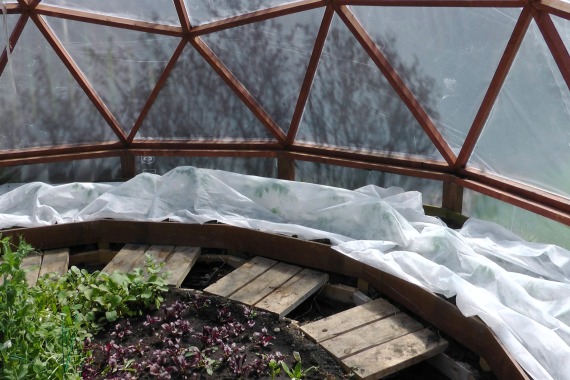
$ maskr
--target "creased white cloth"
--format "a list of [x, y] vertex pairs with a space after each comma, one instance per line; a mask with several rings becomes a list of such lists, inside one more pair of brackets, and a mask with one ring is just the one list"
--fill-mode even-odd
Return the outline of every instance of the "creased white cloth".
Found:
[[168, 220], [186, 223], [202, 223], [213, 220], [232, 225], [269, 232], [295, 235], [305, 239], [329, 238], [337, 251], [447, 297], [456, 296], [456, 304], [465, 316], [477, 315], [485, 321], [526, 371], [535, 379], [570, 379], [570, 251], [551, 245], [526, 242], [505, 229], [493, 223], [470, 219], [460, 231], [452, 230], [438, 219], [424, 214], [420, 192], [406, 192], [398, 188], [384, 189], [371, 185], [353, 191], [319, 185], [264, 178], [190, 167], [179, 167], [164, 175], [142, 174], [125, 183], [111, 184], [77, 183], [55, 186], [39, 183], [25, 184], [0, 196], [0, 228], [18, 226], [27, 227], [102, 219], [161, 221]]

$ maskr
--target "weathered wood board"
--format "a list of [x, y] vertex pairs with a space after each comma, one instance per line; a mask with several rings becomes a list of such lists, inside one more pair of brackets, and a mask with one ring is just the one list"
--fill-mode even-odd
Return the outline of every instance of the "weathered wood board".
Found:
[[162, 269], [163, 272], [169, 272], [167, 279], [169, 286], [179, 288], [186, 277], [196, 262], [202, 250], [198, 247], [185, 247], [176, 247], [170, 256], [166, 260], [165, 265]]
[[324, 319], [301, 326], [301, 330], [324, 348], [347, 369], [354, 371], [358, 379], [378, 379], [441, 353], [445, 350], [447, 343], [437, 335], [427, 329], [420, 323], [399, 310], [384, 299], [378, 299], [347, 310]]
[[327, 283], [328, 275], [296, 266], [261, 257], [256, 257], [205, 289], [206, 292], [225, 297], [278, 314], [280, 318], [286, 315]]
[[229, 297], [243, 287], [264, 273], [279, 262], [258, 256], [247, 263], [244, 264], [205, 289], [204, 291], [224, 297]]
[[59, 275], [63, 275], [67, 272], [69, 263], [69, 251], [68, 247], [63, 249], [49, 250], [44, 252], [42, 259], [41, 267], [39, 273], [39, 278], [49, 273], [55, 273]]
[[330, 353], [337, 358], [341, 360], [349, 356], [415, 331], [420, 330], [423, 326], [412, 318], [404, 313], [399, 313], [397, 315], [385, 318], [360, 327], [349, 332], [321, 342], [321, 345]]
[[229, 297], [230, 299], [250, 305], [254, 305], [263, 299], [290, 279], [296, 274], [302, 270], [300, 267], [280, 262], [273, 266], [269, 270], [262, 274], [253, 281], [244, 286]]
[[328, 280], [328, 274], [307, 269], [303, 269], [284, 284], [276, 289], [256, 304], [255, 306], [268, 311], [278, 314], [279, 318], [283, 318], [286, 315], [326, 284]]
[[38, 279], [42, 261], [42, 257], [39, 255], [31, 253], [33, 254], [29, 256], [24, 258], [20, 267], [22, 269], [26, 271], [26, 278], [29, 286], [33, 286], [36, 285]]
[[446, 348], [448, 343], [433, 332], [426, 328], [421, 330], [405, 335], [346, 358], [342, 360], [343, 366], [348, 369], [352, 369], [359, 379], [379, 379], [388, 375], [432, 357], [443, 352]]
[[168, 274], [167, 281], [170, 286], [179, 287], [195, 263], [200, 253], [200, 248], [182, 246], [178, 247], [161, 245], [154, 245], [150, 246], [142, 245], [127, 244], [119, 251], [103, 270], [103, 272], [111, 274], [116, 271], [120, 271], [124, 273], [131, 271], [136, 268], [140, 268], [144, 267], [146, 259], [145, 254], [153, 256], [157, 263], [165, 263], [161, 271]]
[[381, 298], [323, 319], [301, 326], [301, 330], [310, 337], [317, 342], [321, 342], [374, 321], [393, 315], [399, 312], [397, 308], [384, 299]]
[[148, 247], [147, 245], [126, 244], [105, 267], [102, 272], [106, 273], [111, 274], [117, 271], [125, 273], [131, 271], [134, 267], [135, 263], [142, 257], [144, 260], [144, 254]]

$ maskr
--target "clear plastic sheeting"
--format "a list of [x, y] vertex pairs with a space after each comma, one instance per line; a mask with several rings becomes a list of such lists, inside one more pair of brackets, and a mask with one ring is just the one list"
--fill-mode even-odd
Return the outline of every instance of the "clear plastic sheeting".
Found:
[[477, 168], [560, 195], [570, 198], [570, 176], [566, 175], [570, 171], [570, 92], [536, 24], [533, 20], [524, 39], [479, 140], [476, 145], [469, 164]]
[[421, 193], [394, 188], [385, 189], [369, 185], [353, 191], [320, 185], [286, 181], [190, 167], [180, 167], [162, 176], [142, 174], [124, 183], [117, 185], [81, 183], [53, 186], [41, 183], [26, 184], [0, 196], [0, 227], [44, 225], [109, 218], [121, 220], [173, 221], [191, 223], [202, 223], [213, 220], [231, 225], [275, 233], [295, 235], [305, 239], [330, 238], [335, 250], [446, 297], [456, 296], [456, 304], [465, 316], [477, 315], [488, 325], [531, 377], [538, 379], [570, 379], [567, 364], [570, 360], [570, 252], [556, 246], [526, 242], [494, 223], [471, 219], [458, 231], [448, 228], [440, 220], [423, 214]]
[[128, 134], [179, 42], [177, 38], [145, 33], [50, 17], [45, 17], [48, 23], [87, 78], [92, 84]]
[[454, 151], [459, 152], [479, 108], [520, 13], [520, 9], [500, 8], [459, 8], [385, 7], [351, 6], [350, 8], [398, 73], [410, 88], [415, 88], [415, 95], [423, 97], [423, 106]]
[[[335, 14], [323, 51], [296, 139], [319, 145], [345, 147], [355, 150], [373, 150], [389, 155], [419, 156], [434, 159], [442, 159], [438, 152], [413, 115], [344, 23]], [[412, 81], [421, 87], [424, 78], [411, 67], [402, 64], [401, 70], [409, 74]], [[419, 95], [418, 100], [426, 106], [433, 101], [430, 92], [415, 88], [411, 90]], [[398, 52], [391, 51], [393, 61], [398, 61]]]
[[117, 141], [118, 139], [101, 115], [34, 24], [28, 21], [11, 55], [9, 64], [0, 77], [0, 141], [0, 149], [13, 149], [70, 144]]
[[[563, 224], [521, 208], [468, 189], [464, 189], [463, 196], [463, 204], [462, 213], [466, 216], [484, 220], [494, 222], [501, 225], [510, 231], [528, 241], [555, 244], [570, 250], [570, 226]], [[424, 195], [424, 204], [426, 199]]]
[[421, 192], [424, 205], [442, 206], [442, 183], [439, 181], [407, 176], [384, 172], [339, 166], [307, 161], [296, 161], [295, 166], [295, 177], [297, 181], [314, 183], [348, 189], [356, 189], [372, 183], [382, 187], [399, 187], [405, 190], [416, 190]]
[[136, 173], [148, 173], [162, 175], [170, 171], [179, 166], [192, 166], [200, 168], [229, 171], [242, 174], [259, 176], [273, 178], [277, 177], [277, 161], [275, 158], [257, 157], [182, 157], [160, 156], [138, 156], [135, 163], [136, 169]]
[[308, 11], [238, 27], [203, 36], [204, 40], [236, 78], [241, 81], [248, 90], [279, 126], [287, 132], [291, 121], [311, 54], [313, 49], [319, 26], [315, 20], [321, 20], [323, 13], [322, 9]]
[[184, 49], [175, 66], [149, 111], [138, 132], [137, 138], [144, 139], [162, 139], [166, 140], [181, 139], [189, 139], [206, 140], [211, 139], [234, 140], [247, 140], [258, 139], [269, 140], [274, 139], [264, 126], [228, 86], [216, 72], [189, 43]]
[[227, 0], [186, 0], [185, 3], [192, 25], [196, 26], [236, 16], [292, 3], [300, 1], [298, 0], [249, 0], [245, 1]]
[[103, 15], [107, 15], [127, 18], [135, 20], [146, 21], [172, 25], [180, 25], [179, 19], [174, 4], [172, 0], [70, 0], [42, 0], [41, 4], [50, 5], [82, 11], [90, 12]]

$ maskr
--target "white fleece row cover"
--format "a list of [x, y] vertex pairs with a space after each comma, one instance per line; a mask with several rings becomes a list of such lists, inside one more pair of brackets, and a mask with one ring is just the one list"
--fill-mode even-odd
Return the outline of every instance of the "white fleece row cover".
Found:
[[165, 175], [142, 174], [122, 184], [75, 183], [55, 186], [42, 183], [29, 183], [16, 188], [0, 196], [0, 229], [16, 226], [28, 227], [111, 218], [116, 220], [157, 221], [169, 220], [184, 223], [202, 223], [214, 220], [231, 225], [269, 232], [293, 235], [306, 239], [329, 238], [335, 249], [351, 257], [446, 297], [456, 296], [456, 304], [465, 316], [477, 315], [490, 327], [526, 371], [535, 379], [570, 379], [570, 252], [557, 246], [526, 242], [500, 226], [492, 223], [471, 219], [458, 231], [448, 228], [441, 220], [423, 214], [421, 193], [394, 188], [385, 189], [370, 185], [353, 191], [320, 185], [249, 176], [227, 172], [180, 166]]

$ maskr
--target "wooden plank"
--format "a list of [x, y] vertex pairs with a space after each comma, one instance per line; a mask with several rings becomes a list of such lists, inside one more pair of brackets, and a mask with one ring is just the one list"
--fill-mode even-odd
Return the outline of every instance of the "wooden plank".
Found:
[[34, 286], [37, 282], [39, 275], [41, 265], [42, 261], [42, 257], [36, 254], [32, 254], [29, 256], [25, 257], [22, 261], [20, 268], [26, 271], [26, 279], [29, 286]]
[[124, 273], [130, 271], [133, 267], [133, 265], [140, 257], [144, 257], [144, 254], [148, 246], [144, 245], [131, 244], [127, 244], [122, 248], [102, 271], [102, 272], [110, 274], [114, 273], [116, 271], [120, 271]]
[[260, 301], [286, 282], [303, 269], [300, 267], [280, 262], [274, 266], [257, 278], [243, 287], [232, 295], [231, 295], [230, 299], [250, 305], [253, 305]]
[[342, 359], [360, 352], [385, 343], [423, 328], [422, 324], [415, 320], [411, 317], [404, 313], [399, 314], [373, 322], [327, 340], [320, 343], [321, 346], [338, 359]]
[[261, 257], [256, 257], [250, 261], [219, 280], [205, 289], [203, 290], [206, 292], [218, 295], [224, 297], [228, 297], [259, 276], [264, 273], [272, 267], [277, 264], [277, 261]]
[[378, 379], [432, 357], [443, 352], [447, 346], [447, 342], [428, 329], [427, 328], [416, 332], [408, 334], [404, 336], [348, 357], [342, 361], [343, 366], [354, 370], [354, 372], [359, 379]]
[[328, 280], [328, 274], [307, 269], [304, 269], [284, 284], [255, 305], [260, 308], [278, 314], [280, 319], [286, 315], [324, 285]]
[[162, 269], [163, 272], [169, 272], [167, 279], [168, 285], [179, 288], [186, 277], [196, 262], [201, 252], [201, 248], [197, 247], [178, 246], [174, 251], [167, 259], [165, 265]]
[[321, 342], [369, 323], [382, 319], [400, 312], [397, 308], [385, 300], [381, 298], [360, 306], [359, 306], [320, 320], [301, 326], [301, 330], [317, 342]]
[[68, 270], [69, 260], [69, 251], [68, 247], [63, 249], [49, 250], [44, 252], [41, 267], [39, 273], [39, 278], [49, 273], [55, 273], [59, 275], [63, 275]]
[[133, 269], [138, 267], [143, 268], [146, 260], [146, 254], [152, 255], [158, 264], [159, 264], [165, 261], [171, 254], [174, 250], [176, 246], [164, 245], [152, 245], [146, 250], [145, 254], [137, 260]]

